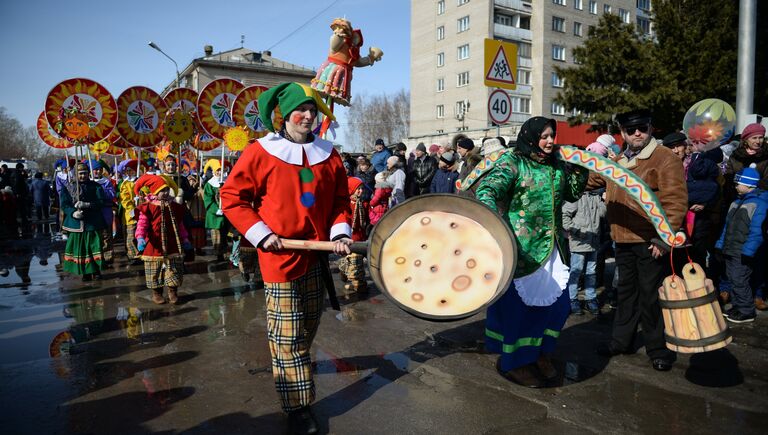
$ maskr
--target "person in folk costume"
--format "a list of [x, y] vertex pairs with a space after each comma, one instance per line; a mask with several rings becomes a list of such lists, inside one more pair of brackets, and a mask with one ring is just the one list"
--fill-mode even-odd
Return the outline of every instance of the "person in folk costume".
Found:
[[89, 169], [87, 165], [81, 163], [76, 166], [77, 183], [71, 182], [61, 190], [61, 206], [64, 214], [63, 229], [68, 232], [67, 242], [64, 255], [63, 270], [73, 274], [82, 275], [84, 282], [101, 276], [101, 271], [104, 267], [102, 231], [106, 226], [102, 212], [105, 194], [103, 188], [95, 182], [89, 179]]
[[500, 353], [496, 368], [504, 378], [528, 387], [544, 387], [558, 376], [550, 358], [560, 332], [570, 312], [569, 293], [563, 291], [568, 280], [567, 242], [562, 238], [561, 208], [563, 201], [577, 201], [587, 181], [587, 170], [556, 160], [557, 149], [554, 143], [556, 132], [556, 120], [533, 116], [522, 125], [515, 150], [506, 151], [479, 177], [473, 173], [467, 180], [480, 182], [475, 191], [477, 199], [493, 210], [499, 211], [499, 203], [507, 204], [507, 212], [502, 215], [514, 234], [519, 256], [513, 282], [507, 292], [488, 309], [486, 321], [486, 346], [491, 352]]
[[[362, 179], [357, 177], [348, 177], [348, 187], [350, 206], [352, 210], [352, 241], [363, 241], [367, 240], [367, 231], [369, 224], [369, 203], [365, 199], [365, 185]], [[340, 259], [338, 263], [339, 271], [342, 281], [351, 281], [344, 286], [348, 290], [352, 290], [358, 293], [367, 293], [368, 290], [363, 260], [364, 256], [357, 253], [352, 253]]]
[[265, 283], [269, 343], [273, 364], [273, 374], [283, 409], [287, 412], [292, 433], [317, 433], [317, 423], [309, 408], [315, 397], [310, 351], [323, 308], [323, 287], [328, 289], [332, 305], [338, 306], [326, 257], [312, 251], [284, 250], [281, 238], [334, 241], [334, 253], [341, 255], [350, 254], [351, 217], [345, 170], [340, 156], [331, 142], [315, 137], [311, 132], [319, 110], [333, 121], [334, 116], [313, 89], [299, 83], [284, 83], [268, 90], [259, 96], [260, 118], [268, 130], [274, 131], [270, 115], [278, 103], [286, 121], [281, 131], [268, 134], [246, 148], [221, 191], [222, 206], [226, 215], [248, 241], [258, 248], [259, 262]]
[[171, 188], [162, 177], [151, 174], [145, 174], [138, 179], [134, 187], [135, 195], [143, 195], [147, 201], [137, 208], [138, 220], [136, 230], [137, 245], [145, 265], [146, 286], [153, 290], [152, 301], [157, 304], [164, 304], [163, 286], [168, 286], [168, 301], [175, 305], [178, 301], [178, 287], [183, 283], [183, 249], [191, 249], [187, 231], [183, 223], [184, 207], [173, 201], [170, 194]]
[[104, 194], [101, 211], [104, 221], [105, 226], [102, 230], [102, 250], [105, 266], [109, 266], [113, 260], [113, 241], [112, 232], [114, 216], [113, 206], [116, 196], [116, 189], [112, 181], [108, 176], [104, 176], [106, 163], [101, 160], [91, 160], [89, 165], [92, 170], [92, 177], [93, 181], [102, 187]]
[[118, 170], [122, 173], [123, 177], [119, 185], [118, 194], [118, 212], [124, 232], [126, 253], [127, 257], [134, 265], [140, 263], [139, 252], [136, 245], [135, 235], [137, 222], [135, 214], [137, 204], [139, 197], [135, 195], [134, 190], [138, 165], [138, 161], [134, 160], [128, 160], [119, 165]]
[[224, 255], [227, 251], [227, 236], [229, 224], [222, 211], [220, 204], [220, 190], [223, 180], [222, 169], [219, 160], [210, 160], [205, 166], [212, 166], [214, 175], [205, 185], [204, 190], [204, 202], [206, 211], [205, 224], [205, 228], [211, 231], [211, 239], [216, 256], [219, 261], [224, 260]]
[[204, 197], [204, 193], [199, 184], [200, 179], [194, 171], [187, 177], [190, 187], [190, 199], [187, 204], [190, 215], [190, 220], [188, 228], [191, 242], [195, 251], [196, 255], [203, 255], [202, 248], [206, 246], [206, 230], [205, 226], [206, 212]]
[[176, 185], [178, 186], [173, 192], [176, 203], [183, 205], [192, 199], [193, 192], [188, 180], [187, 177], [179, 176], [178, 171], [176, 156], [169, 154], [164, 160], [162, 176], [170, 186]]
[[315, 78], [311, 80], [311, 87], [322, 93], [332, 97], [340, 104], [348, 106], [351, 100], [351, 89], [352, 71], [354, 67], [371, 66], [383, 56], [383, 52], [378, 47], [370, 47], [368, 56], [360, 57], [360, 49], [363, 44], [363, 35], [359, 29], [352, 29], [351, 21], [341, 18], [337, 18], [329, 25], [333, 31], [330, 41], [330, 46], [328, 58], [319, 68]]

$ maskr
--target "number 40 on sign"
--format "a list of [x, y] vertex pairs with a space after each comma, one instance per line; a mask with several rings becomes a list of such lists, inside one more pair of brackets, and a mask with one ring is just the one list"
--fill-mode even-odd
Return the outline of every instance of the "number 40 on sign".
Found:
[[508, 121], [511, 114], [511, 100], [506, 90], [496, 89], [489, 95], [488, 104], [488, 113], [491, 121], [497, 125], [503, 125]]

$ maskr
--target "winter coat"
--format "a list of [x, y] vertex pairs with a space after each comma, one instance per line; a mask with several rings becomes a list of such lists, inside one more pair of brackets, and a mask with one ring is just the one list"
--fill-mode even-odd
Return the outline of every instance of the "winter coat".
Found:
[[377, 183], [374, 192], [373, 196], [370, 202], [369, 221], [371, 225], [375, 225], [387, 211], [389, 207], [389, 199], [392, 193], [392, 185], [385, 182], [383, 183]]
[[[104, 192], [101, 186], [93, 181], [89, 180], [79, 184], [80, 192], [78, 199], [74, 199], [67, 188], [62, 189], [60, 196], [61, 208], [64, 214], [64, 220], [62, 224], [63, 229], [70, 232], [99, 231], [106, 228], [101, 209], [104, 203]], [[83, 220], [78, 220], [73, 217], [73, 213], [76, 211], [75, 204], [78, 200], [89, 205], [83, 209]], [[74, 191], [77, 185], [72, 181], [70, 188]]]
[[391, 193], [389, 208], [393, 207], [401, 202], [405, 201], [405, 181], [406, 177], [404, 171], [398, 168], [392, 172], [386, 180], [386, 182], [392, 185], [392, 195]]
[[413, 196], [429, 193], [431, 182], [437, 170], [437, 162], [433, 157], [426, 155], [421, 158], [415, 158], [412, 164], [413, 184]]
[[566, 202], [563, 206], [563, 229], [568, 233], [569, 239], [569, 247], [571, 252], [593, 252], [598, 250], [601, 242], [601, 222], [606, 213], [606, 206], [601, 197], [603, 189], [584, 192], [577, 202]]
[[381, 151], [372, 153], [371, 162], [373, 167], [377, 172], [381, 172], [387, 169], [386, 160], [393, 154], [389, 149], [385, 147]]
[[[688, 197], [682, 161], [669, 149], [659, 145], [652, 137], [650, 143], [630, 160], [625, 154], [621, 155], [617, 162], [620, 166], [630, 170], [642, 179], [656, 195], [673, 229], [681, 228], [688, 206]], [[662, 248], [667, 244], [660, 240], [655, 228], [640, 204], [621, 187], [601, 177], [590, 177], [589, 190], [598, 187], [606, 187], [607, 220], [610, 224], [612, 239], [617, 243], [632, 243], [653, 242]]]
[[[464, 181], [474, 168], [481, 162], [483, 158], [479, 152], [480, 147], [475, 147], [467, 153], [462, 160], [462, 164], [459, 173], [459, 181]], [[474, 191], [470, 189], [471, 190], [459, 190], [458, 193], [460, 196], [464, 196], [474, 198]]]
[[742, 255], [754, 257], [764, 240], [762, 226], [768, 212], [768, 192], [760, 189], [756, 189], [751, 192], [741, 196], [731, 204], [726, 217], [725, 226], [716, 244], [716, 248], [721, 249], [724, 255], [738, 257]]
[[691, 160], [687, 172], [686, 182], [688, 190], [688, 201], [689, 205], [700, 204], [706, 207], [712, 207], [718, 200], [719, 187], [717, 179], [720, 174], [718, 165], [722, 159], [722, 151], [718, 148], [704, 153], [695, 153], [691, 155]]
[[[177, 242], [183, 243], [188, 241], [188, 233], [183, 223], [184, 207], [172, 201], [163, 204], [153, 201], [143, 204], [137, 208], [138, 216], [138, 221], [135, 235], [136, 239], [146, 239], [147, 245], [143, 252], [143, 257], [150, 257], [154, 258], [168, 256], [178, 255], [183, 252]], [[165, 253], [163, 249], [163, 238], [165, 238]], [[176, 226], [174, 229], [173, 222]]]
[[432, 180], [429, 191], [431, 193], [455, 193], [456, 189], [455, 184], [459, 177], [458, 172], [452, 170], [438, 169], [438, 170]]
[[47, 181], [40, 178], [36, 178], [32, 181], [31, 188], [34, 204], [37, 206], [48, 207], [50, 204], [50, 199], [52, 190], [50, 182]]
[[578, 201], [587, 179], [587, 172], [581, 169], [557, 160], [550, 164], [541, 163], [516, 152], [505, 152], [481, 174], [472, 174], [465, 182], [471, 186], [474, 179], [480, 183], [476, 191], [476, 198], [494, 211], [499, 212], [499, 203], [506, 204], [508, 211], [502, 216], [514, 233], [518, 249], [518, 262], [515, 272], [515, 278], [524, 277], [538, 270], [550, 257], [554, 249], [558, 249], [567, 265], [567, 253], [561, 239], [562, 221], [561, 207], [563, 201]]

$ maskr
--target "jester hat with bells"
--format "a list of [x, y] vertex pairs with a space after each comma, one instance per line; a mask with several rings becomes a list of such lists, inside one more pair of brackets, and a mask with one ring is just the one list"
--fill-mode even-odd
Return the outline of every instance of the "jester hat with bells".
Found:
[[157, 175], [151, 174], [143, 174], [136, 182], [134, 186], [134, 193], [138, 196], [156, 195], [165, 188], [170, 188], [165, 179]]
[[317, 109], [331, 120], [336, 120], [334, 115], [315, 90], [306, 85], [297, 83], [284, 83], [271, 88], [260, 95], [258, 99], [258, 106], [260, 110], [259, 117], [266, 129], [272, 132], [276, 132], [272, 122], [272, 113], [277, 105], [287, 121], [291, 112], [304, 103], [310, 102], [316, 105]]

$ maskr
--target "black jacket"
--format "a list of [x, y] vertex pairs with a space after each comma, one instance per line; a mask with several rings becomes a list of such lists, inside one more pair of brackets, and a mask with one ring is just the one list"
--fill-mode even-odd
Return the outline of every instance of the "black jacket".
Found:
[[428, 155], [426, 155], [420, 159], [414, 159], [412, 167], [414, 195], [419, 195], [429, 193], [430, 186], [437, 169], [437, 163], [435, 159]]

